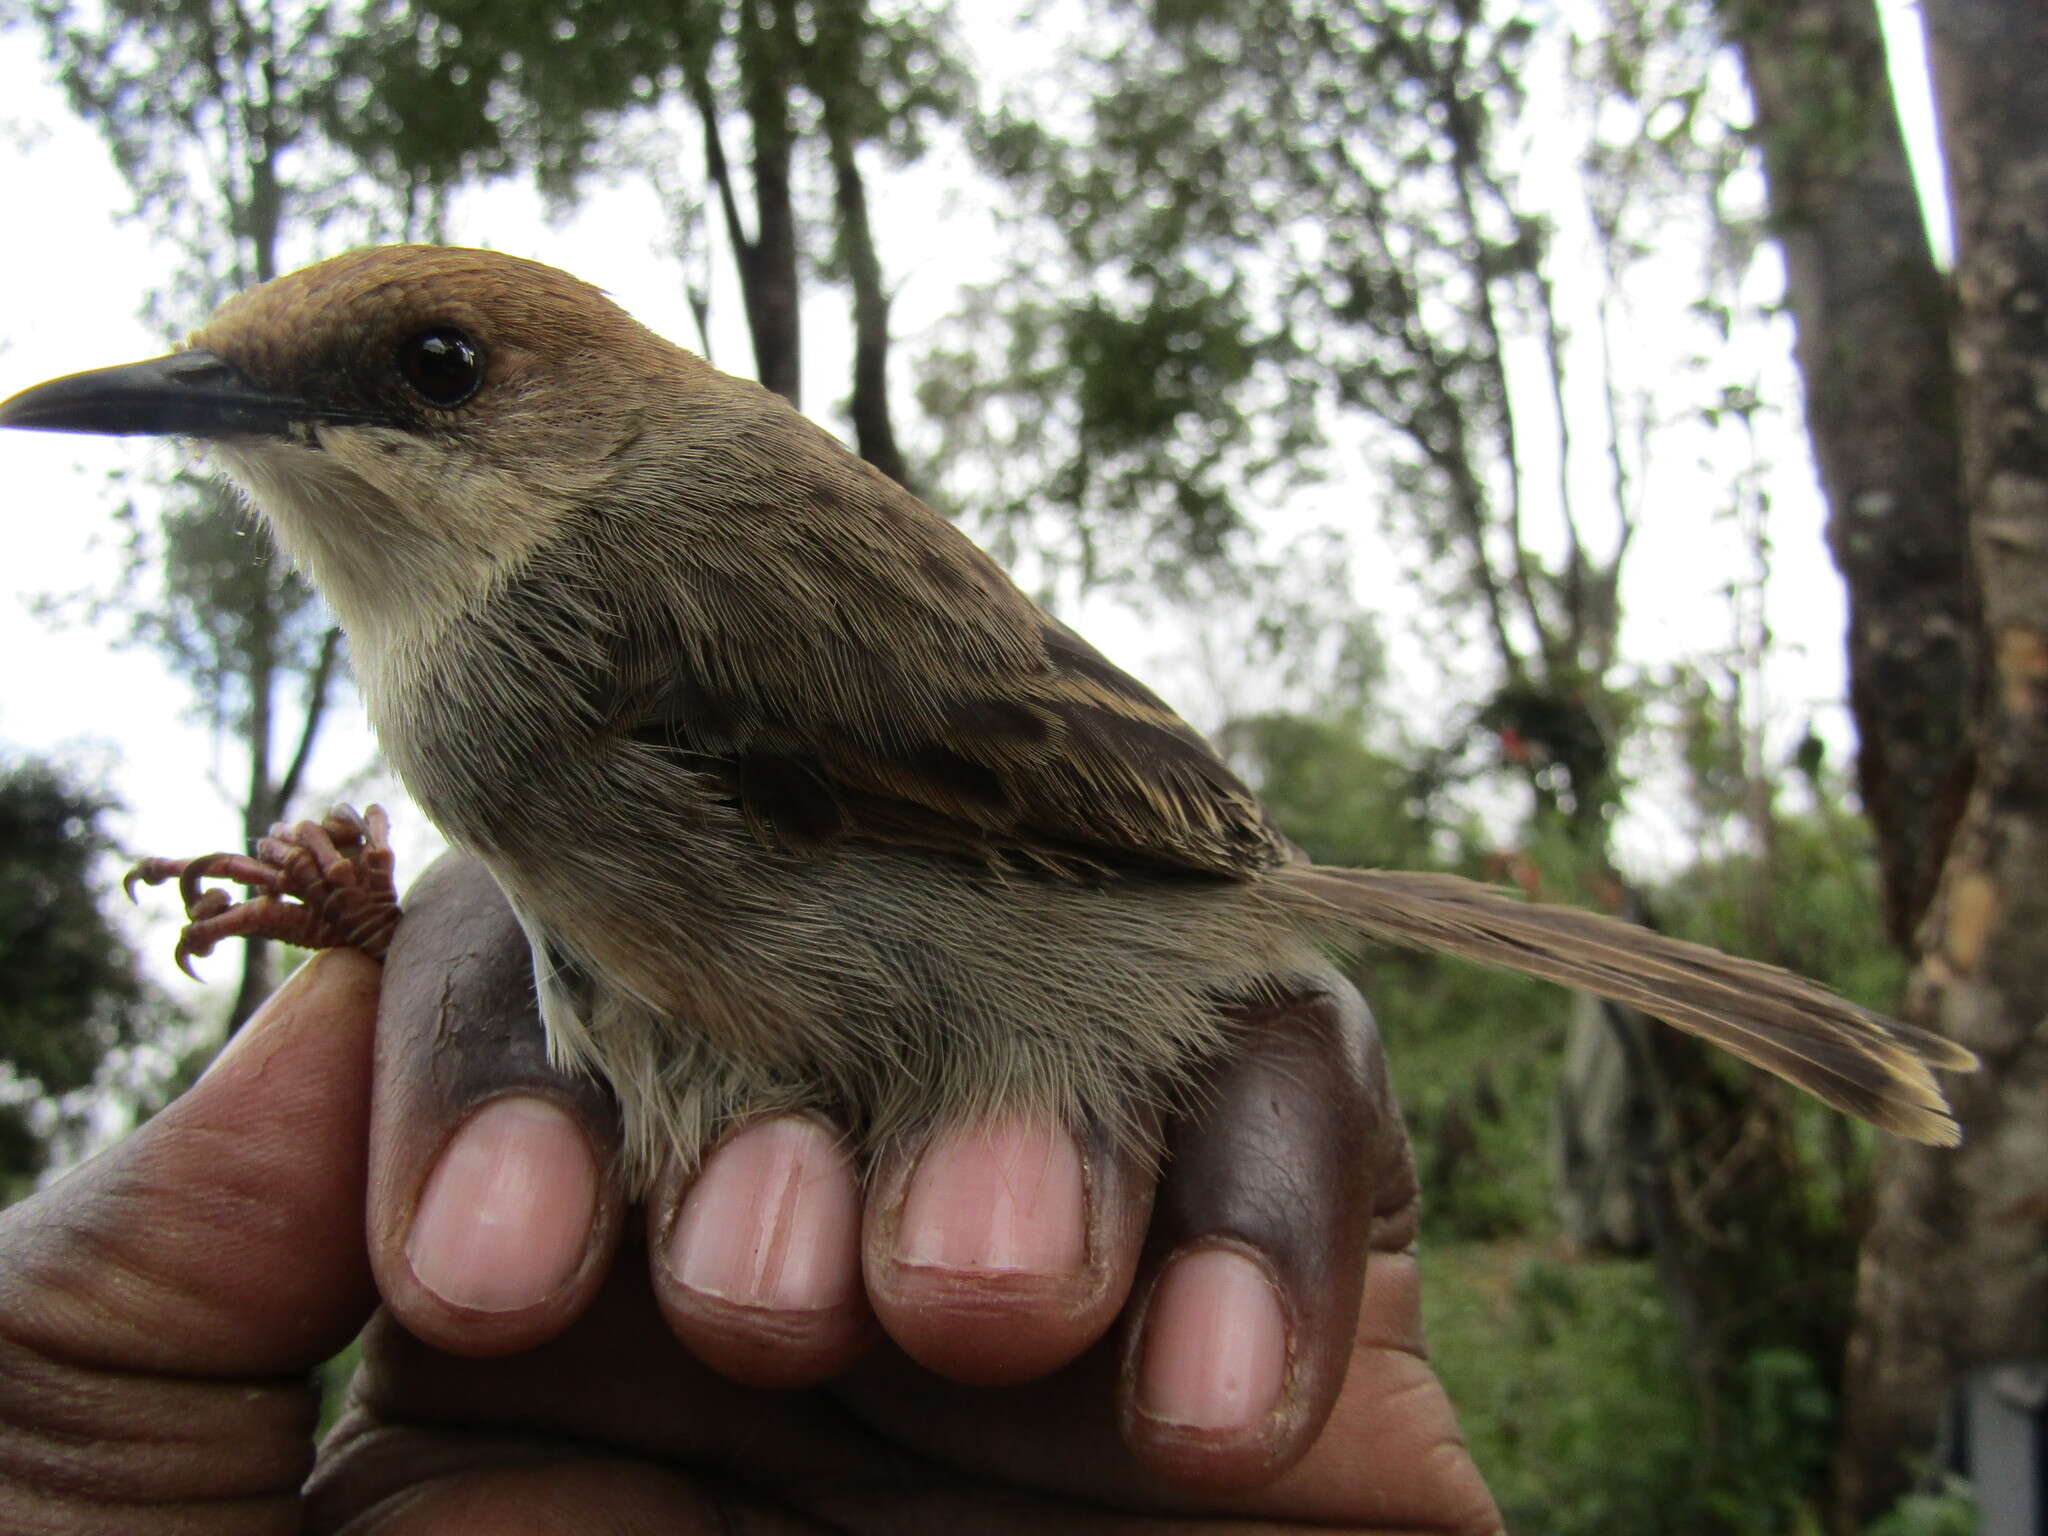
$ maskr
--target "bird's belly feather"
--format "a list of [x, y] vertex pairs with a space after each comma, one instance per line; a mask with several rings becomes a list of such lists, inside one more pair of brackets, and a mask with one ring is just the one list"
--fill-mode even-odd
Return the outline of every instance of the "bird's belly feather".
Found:
[[1329, 962], [1255, 883], [1134, 874], [1100, 886], [990, 869], [960, 857], [850, 842], [806, 854], [767, 846], [707, 780], [655, 755], [604, 742], [546, 742], [519, 765], [478, 765], [453, 737], [399, 770], [441, 829], [492, 868], [532, 938], [551, 1050], [564, 1065], [601, 1074], [619, 1094], [636, 1182], [665, 1148], [701, 1148], [735, 1115], [809, 1106], [852, 1118], [868, 1141], [904, 1134], [929, 1121], [1014, 1112], [1049, 1114], [1074, 1125], [1094, 1121], [1142, 1143], [1149, 1114], [1191, 1094], [1201, 1069], [1224, 1049], [1228, 1024], [1217, 1003], [1333, 974]]

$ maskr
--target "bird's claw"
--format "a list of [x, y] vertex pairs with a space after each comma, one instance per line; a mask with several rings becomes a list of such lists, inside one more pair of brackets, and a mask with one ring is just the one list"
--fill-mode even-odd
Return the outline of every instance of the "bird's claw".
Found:
[[[377, 805], [362, 813], [340, 804], [319, 822], [277, 823], [259, 840], [254, 855], [219, 852], [190, 859], [144, 858], [129, 870], [122, 883], [132, 901], [137, 883], [156, 885], [176, 880], [188, 920], [178, 939], [174, 959], [184, 973], [197, 979], [190, 961], [207, 956], [222, 939], [232, 937], [269, 938], [307, 948], [352, 947], [382, 959], [399, 916], [388, 817]], [[225, 891], [202, 885], [208, 879], [227, 879], [249, 888], [250, 899], [234, 903]]]
[[187, 862], [159, 857], [147, 857], [140, 860], [125, 873], [122, 882], [124, 893], [132, 903], [139, 903], [140, 899], [136, 890], [138, 883], [154, 886], [177, 876]]

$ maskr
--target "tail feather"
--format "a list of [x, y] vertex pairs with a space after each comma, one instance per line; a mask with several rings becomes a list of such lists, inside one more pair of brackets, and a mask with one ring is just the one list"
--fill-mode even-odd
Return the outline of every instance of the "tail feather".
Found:
[[1577, 908], [1524, 902], [1506, 891], [1449, 875], [1298, 866], [1278, 872], [1277, 881], [1325, 926], [1385, 942], [1441, 952], [1532, 975], [1626, 1004], [1708, 1040], [1880, 1128], [1920, 1141], [1953, 1146], [1961, 1135], [1931, 1069], [1970, 1070], [1977, 1059], [1949, 1040], [1863, 1009], [1803, 977]]

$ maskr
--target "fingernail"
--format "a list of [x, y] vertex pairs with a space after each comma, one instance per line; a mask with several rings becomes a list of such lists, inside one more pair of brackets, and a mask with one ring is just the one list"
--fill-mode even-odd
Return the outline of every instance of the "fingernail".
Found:
[[522, 1096], [497, 1099], [476, 1113], [454, 1136], [427, 1182], [405, 1248], [415, 1277], [450, 1306], [489, 1312], [516, 1311], [545, 1300], [572, 1276], [581, 1261], [595, 1211], [597, 1175], [588, 1142], [565, 1111], [543, 1099]]
[[783, 1310], [822, 1310], [849, 1300], [859, 1274], [859, 1200], [852, 1168], [835, 1137], [815, 1121], [784, 1116], [746, 1129], [714, 1154], [687, 1195], [669, 1244], [669, 1267], [685, 1288], [743, 1306]]
[[1017, 1120], [948, 1134], [937, 1139], [922, 1153], [907, 1194], [898, 1230], [897, 1258], [905, 1264], [985, 1272], [1072, 1273], [1086, 1261], [1086, 1185], [1080, 1154], [1071, 1136]]
[[1175, 1260], [1160, 1281], [1149, 1310], [1138, 1387], [1138, 1406], [1147, 1416], [1166, 1423], [1207, 1430], [1241, 1429], [1264, 1420], [1279, 1400], [1286, 1369], [1286, 1325], [1279, 1301], [1265, 1273], [1249, 1258], [1228, 1249], [1206, 1249]]

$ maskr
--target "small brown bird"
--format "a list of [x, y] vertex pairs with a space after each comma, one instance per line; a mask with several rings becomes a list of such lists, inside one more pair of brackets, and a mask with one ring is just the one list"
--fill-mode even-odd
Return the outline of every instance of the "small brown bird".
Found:
[[1223, 1004], [1324, 984], [1335, 975], [1324, 946], [1372, 939], [1444, 951], [1618, 999], [1699, 1035], [1892, 1132], [1948, 1144], [1958, 1136], [1930, 1070], [1973, 1064], [1949, 1041], [1859, 1009], [1805, 979], [1601, 917], [1442, 875], [1334, 869], [1307, 864], [1208, 745], [1163, 703], [1030, 601], [965, 535], [773, 395], [653, 336], [592, 287], [544, 266], [484, 251], [399, 246], [347, 254], [236, 297], [172, 356], [56, 380], [0, 404], [0, 426], [201, 438], [334, 608], [388, 760], [437, 826], [490, 867], [528, 931], [552, 1051], [617, 1091], [636, 1188], [671, 1149], [687, 1162], [735, 1118], [795, 1105], [836, 1110], [869, 1142], [1001, 1110], [1104, 1123], [1134, 1141], [1231, 1046]]

